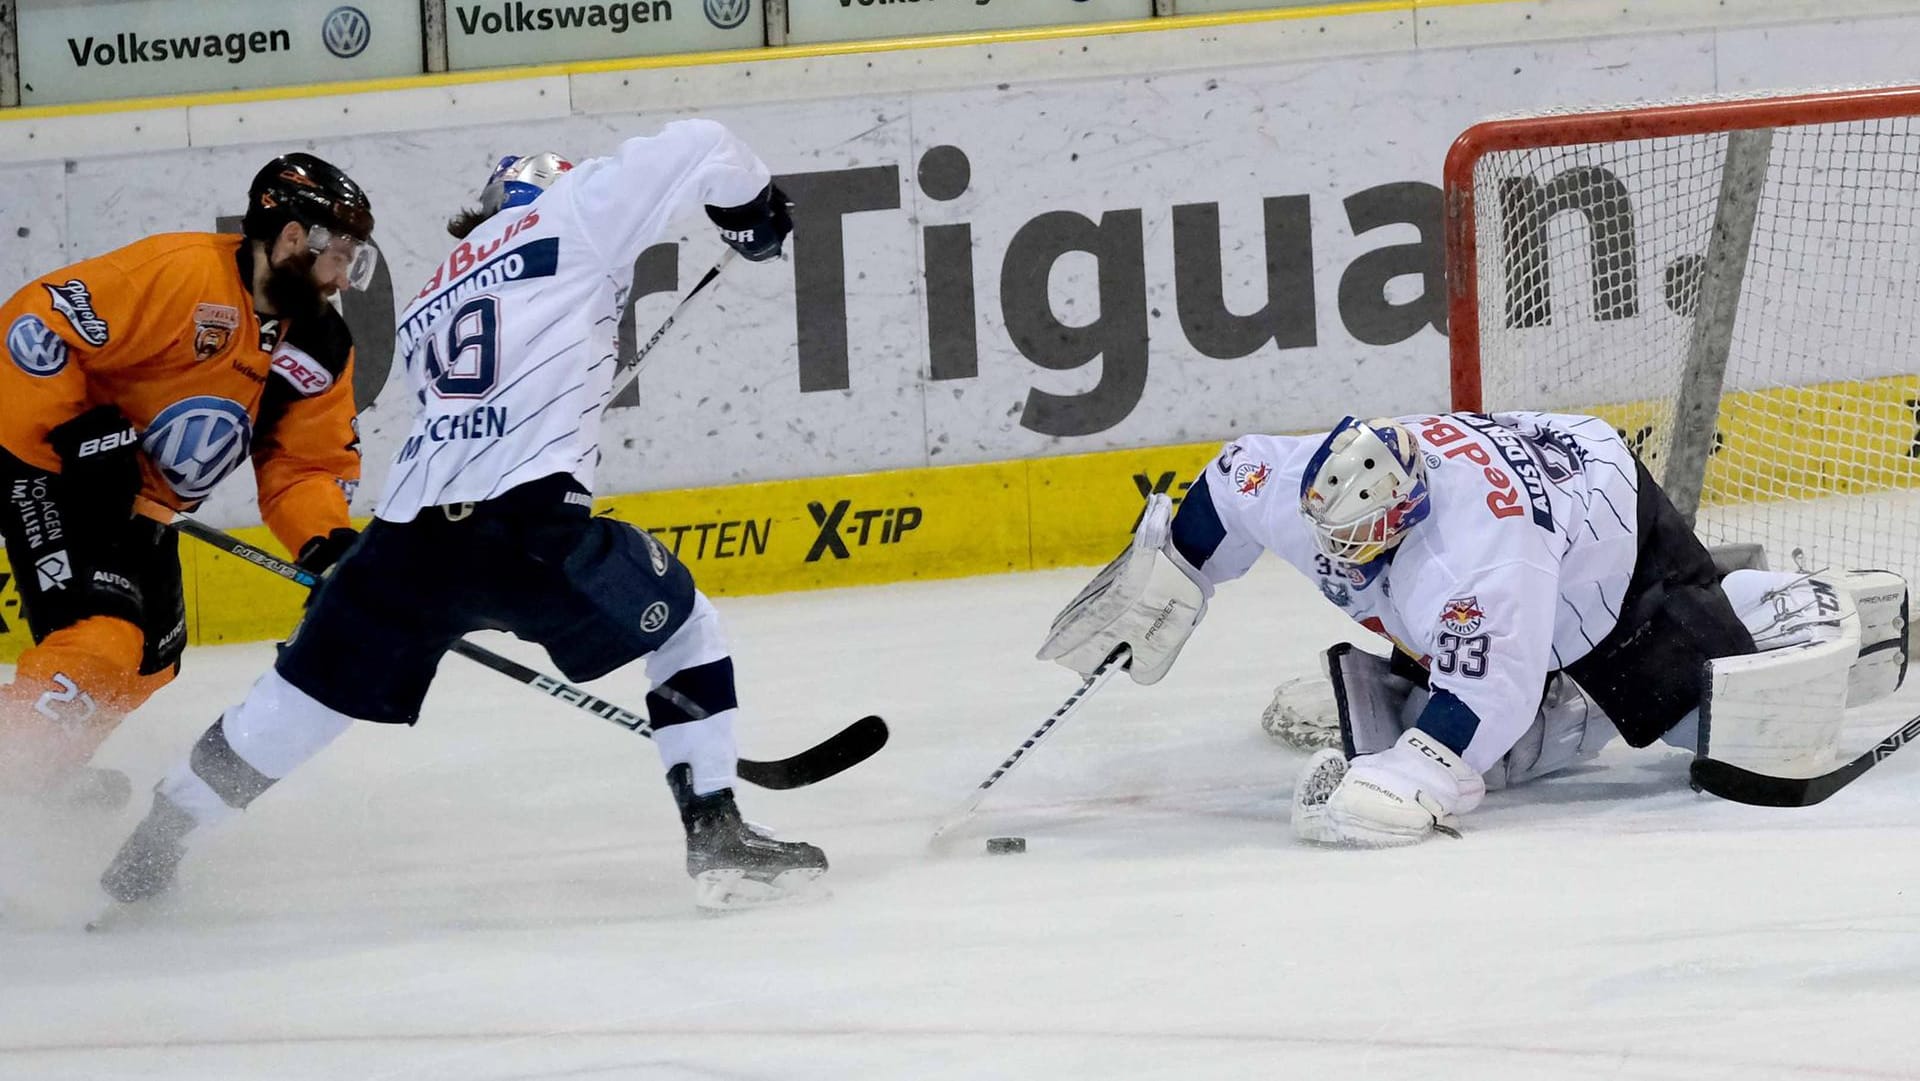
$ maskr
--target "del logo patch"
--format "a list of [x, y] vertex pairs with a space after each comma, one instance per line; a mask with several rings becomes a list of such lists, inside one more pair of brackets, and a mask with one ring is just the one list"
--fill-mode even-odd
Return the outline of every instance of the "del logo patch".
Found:
[[1247, 497], [1257, 496], [1271, 477], [1272, 471], [1271, 466], [1264, 462], [1245, 462], [1238, 465], [1231, 474], [1236, 494]]
[[1443, 608], [1440, 621], [1444, 629], [1457, 635], [1466, 636], [1478, 633], [1484, 622], [1484, 612], [1478, 603], [1476, 595], [1450, 599]]
[[284, 378], [303, 396], [310, 396], [321, 393], [332, 386], [335, 378], [324, 366], [303, 350], [289, 343], [282, 343], [274, 352], [271, 362], [271, 370]]

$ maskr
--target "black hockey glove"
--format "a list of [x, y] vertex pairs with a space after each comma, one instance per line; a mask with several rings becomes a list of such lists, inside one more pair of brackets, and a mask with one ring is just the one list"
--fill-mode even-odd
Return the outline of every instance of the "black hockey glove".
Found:
[[747, 259], [758, 262], [774, 258], [781, 254], [784, 240], [792, 231], [793, 225], [788, 209], [792, 205], [780, 189], [770, 183], [753, 201], [737, 207], [725, 208], [707, 205], [705, 209], [710, 219], [719, 227], [723, 240]]
[[317, 576], [324, 576], [356, 542], [359, 533], [350, 527], [339, 527], [324, 535], [313, 537], [302, 545], [295, 563], [302, 569]]
[[90, 540], [111, 538], [132, 517], [134, 500], [141, 487], [138, 432], [124, 414], [112, 405], [100, 405], [49, 430], [48, 444], [61, 461], [61, 473], [71, 531]]

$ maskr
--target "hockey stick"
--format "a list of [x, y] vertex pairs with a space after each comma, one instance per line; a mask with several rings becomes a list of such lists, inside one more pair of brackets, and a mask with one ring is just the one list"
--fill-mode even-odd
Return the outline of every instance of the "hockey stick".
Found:
[[675, 324], [677, 320], [696, 296], [709, 286], [733, 260], [737, 253], [729, 247], [695, 285], [676, 305], [663, 322], [646, 341], [637, 347], [633, 361], [614, 375], [607, 400], [610, 402], [636, 380], [650, 353]]
[[[760, 787], [779, 790], [803, 787], [831, 777], [880, 751], [890, 735], [883, 719], [870, 715], [855, 722], [826, 740], [789, 758], [769, 761], [738, 759], [737, 776]], [[650, 721], [644, 716], [608, 702], [587, 691], [461, 639], [450, 646], [451, 651], [553, 697], [651, 739]], [[183, 533], [309, 589], [317, 588], [320, 580], [310, 572], [193, 517], [141, 499], [140, 510], [145, 515], [169, 524]]]
[[1864, 753], [1835, 770], [1812, 778], [1787, 778], [1752, 772], [1726, 762], [1705, 757], [1697, 758], [1690, 764], [1690, 783], [1693, 788], [1729, 801], [1756, 806], [1785, 807], [1811, 806], [1823, 801], [1858, 778], [1879, 762], [1920, 736], [1920, 716], [1916, 716]]
[[951, 829], [968, 819], [983, 801], [990, 789], [1015, 768], [1025, 755], [1048, 735], [1052, 729], [1069, 716], [1115, 673], [1129, 667], [1131, 659], [1130, 647], [1123, 644], [1114, 649], [1034, 732], [976, 787], [965, 803], [943, 821], [932, 834], [928, 844], [937, 846]]

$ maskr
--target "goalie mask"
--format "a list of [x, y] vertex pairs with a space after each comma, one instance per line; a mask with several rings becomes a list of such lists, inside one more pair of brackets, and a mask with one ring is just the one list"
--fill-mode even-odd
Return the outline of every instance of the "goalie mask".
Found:
[[499, 161], [482, 191], [480, 199], [482, 210], [488, 217], [507, 208], [522, 206], [532, 202], [561, 176], [573, 168], [572, 163], [551, 151], [524, 156], [508, 155]]
[[1357, 565], [1371, 563], [1398, 545], [1406, 532], [1425, 518], [1429, 510], [1425, 468], [1413, 434], [1394, 420], [1383, 418], [1361, 421], [1349, 415], [1334, 428], [1309, 461], [1302, 478], [1301, 508], [1320, 552], [1338, 563]]

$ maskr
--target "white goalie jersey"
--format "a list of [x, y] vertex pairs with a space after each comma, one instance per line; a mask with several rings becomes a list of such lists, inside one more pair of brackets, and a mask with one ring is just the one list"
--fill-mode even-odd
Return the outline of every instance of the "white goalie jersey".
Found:
[[1313, 580], [1329, 601], [1427, 666], [1434, 691], [1447, 690], [1474, 712], [1479, 722], [1461, 758], [1480, 773], [1500, 760], [1534, 721], [1548, 673], [1581, 659], [1614, 628], [1636, 563], [1639, 475], [1631, 451], [1610, 426], [1598, 418], [1539, 413], [1417, 415], [1399, 418], [1417, 437], [1426, 462], [1431, 513], [1390, 556], [1363, 569], [1335, 564], [1320, 553], [1300, 509], [1302, 474], [1323, 437], [1245, 436], [1228, 445], [1204, 473], [1213, 516], [1183, 509], [1174, 526], [1174, 542], [1183, 555], [1214, 585], [1245, 574], [1262, 551], [1272, 551]]
[[375, 514], [391, 522], [411, 521], [423, 507], [485, 500], [540, 477], [569, 473], [591, 492], [599, 450], [599, 425], [617, 367], [616, 332], [638, 254], [662, 239], [676, 216], [706, 204], [730, 207], [751, 202], [771, 180], [767, 168], [749, 148], [716, 122], [687, 119], [667, 125], [657, 136], [629, 139], [613, 156], [581, 162], [529, 205], [503, 210], [476, 228], [444, 261], [397, 321], [396, 350], [414, 406], [413, 423], [394, 460]]

